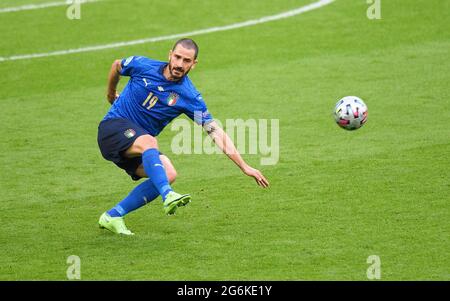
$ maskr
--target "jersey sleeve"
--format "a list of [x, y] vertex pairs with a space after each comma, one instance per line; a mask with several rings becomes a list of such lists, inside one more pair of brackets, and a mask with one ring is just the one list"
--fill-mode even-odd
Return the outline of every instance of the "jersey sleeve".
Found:
[[122, 69], [121, 71], [121, 75], [125, 76], [129, 76], [131, 77], [139, 74], [143, 69], [142, 64], [142, 60], [143, 62], [144, 58], [139, 56], [130, 56], [130, 57], [122, 59], [121, 64]]
[[203, 125], [213, 121], [214, 120], [212, 116], [208, 110], [206, 105], [201, 95], [202, 94], [197, 94], [197, 95], [194, 99], [191, 106], [185, 111], [185, 114], [192, 120], [196, 123], [203, 126]]

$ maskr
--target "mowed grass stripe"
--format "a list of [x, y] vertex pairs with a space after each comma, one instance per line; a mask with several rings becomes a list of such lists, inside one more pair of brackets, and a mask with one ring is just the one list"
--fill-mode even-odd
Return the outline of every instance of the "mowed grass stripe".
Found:
[[[161, 1], [150, 2], [143, 0], [137, 0], [125, 2], [110, 0], [81, 8], [81, 20], [69, 20], [66, 16], [66, 7], [61, 7], [50, 10], [37, 10], [15, 16], [8, 14], [3, 14], [0, 20], [0, 26], [4, 28], [3, 35], [4, 44], [0, 44], [0, 56], [4, 58], [20, 54], [44, 53], [66, 49], [71, 49], [109, 44], [116, 42], [138, 40], [149, 37], [167, 36], [207, 28], [224, 26], [283, 12], [317, 1], [309, 0], [304, 0], [300, 2], [296, 0], [285, 0], [274, 3], [266, 3], [262, 6], [259, 1], [253, 0], [244, 2], [237, 0], [230, 0], [223, 4], [200, 1], [190, 1], [188, 7], [182, 6], [184, 13], [171, 13], [180, 10], [180, 4]], [[207, 13], [212, 10], [220, 10], [222, 14], [212, 15]], [[111, 9], [118, 13], [110, 13]]]
[[220, 26], [213, 27], [186, 32], [164, 36], [155, 37], [136, 40], [119, 42], [101, 45], [89, 46], [73, 49], [61, 50], [52, 52], [17, 55], [6, 57], [0, 57], [0, 62], [5, 61], [10, 61], [48, 57], [78, 53], [97, 51], [106, 49], [110, 49], [157, 42], [178, 39], [186, 37], [190, 37], [224, 31], [232, 30], [279, 20], [292, 17], [306, 12], [320, 8], [333, 2], [335, 0], [320, 0], [309, 5], [303, 6], [293, 10], [274, 15], [262, 17], [258, 19], [248, 20], [243, 22]]

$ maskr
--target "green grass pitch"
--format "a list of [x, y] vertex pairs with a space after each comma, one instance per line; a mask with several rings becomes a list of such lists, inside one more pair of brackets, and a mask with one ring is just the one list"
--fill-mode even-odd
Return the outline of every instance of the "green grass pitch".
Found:
[[[168, 127], [159, 138], [160, 147], [171, 159], [179, 172], [174, 187], [177, 191], [193, 194], [193, 202], [173, 217], [164, 216], [160, 198], [126, 217], [127, 226], [137, 234], [133, 237], [118, 237], [97, 227], [99, 215], [120, 201], [135, 185], [124, 172], [102, 158], [96, 142], [97, 126], [109, 107], [105, 97], [107, 74], [113, 60], [133, 55], [145, 55], [164, 61], [174, 40], [69, 55], [0, 62], [0, 222], [0, 280], [66, 280], [67, 257], [74, 254], [81, 258], [81, 280], [367, 280], [368, 256], [377, 254], [381, 261], [381, 280], [450, 280], [450, 100], [450, 30], [450, 2], [437, 0], [381, 0], [381, 20], [369, 20], [366, 14], [369, 4], [364, 0], [337, 0], [332, 4], [294, 17], [254, 26], [192, 37], [200, 44], [199, 66], [189, 75], [203, 95], [212, 114], [219, 119], [280, 119], [280, 159], [277, 165], [259, 166], [260, 155], [244, 155], [245, 159], [264, 173], [272, 184], [266, 191], [242, 174], [225, 155], [174, 155], [170, 153], [170, 142], [175, 133]], [[80, 20], [67, 20], [65, 6], [0, 14], [0, 57], [47, 52], [173, 34], [245, 21], [294, 9], [316, 0], [180, 1], [111, 0], [82, 5]], [[368, 123], [358, 131], [346, 132], [334, 123], [331, 112], [338, 98], [355, 94], [366, 101], [369, 111]], [[47, 1], [7, 1], [0, 3], [0, 8]]]

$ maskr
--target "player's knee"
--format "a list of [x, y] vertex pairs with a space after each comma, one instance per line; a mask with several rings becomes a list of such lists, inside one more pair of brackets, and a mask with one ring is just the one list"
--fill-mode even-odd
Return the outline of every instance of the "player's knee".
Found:
[[134, 145], [140, 150], [143, 152], [148, 149], [153, 148], [158, 148], [158, 144], [156, 138], [150, 135], [145, 135], [138, 137], [133, 145]]
[[153, 148], [158, 148], [157, 139], [149, 135], [142, 135], [135, 140], [133, 144], [125, 153], [127, 155], [140, 155], [146, 151], [147, 150]]

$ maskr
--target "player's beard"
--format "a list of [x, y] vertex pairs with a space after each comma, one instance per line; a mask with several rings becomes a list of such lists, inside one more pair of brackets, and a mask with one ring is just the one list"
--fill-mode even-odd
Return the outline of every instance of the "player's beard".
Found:
[[[188, 74], [190, 70], [190, 67], [188, 70], [184, 71], [181, 67], [175, 68], [169, 63], [169, 71], [173, 79], [177, 80], [175, 81], [181, 80], [184, 76]], [[180, 76], [178, 76], [174, 74], [174, 70], [176, 70], [183, 74]]]

